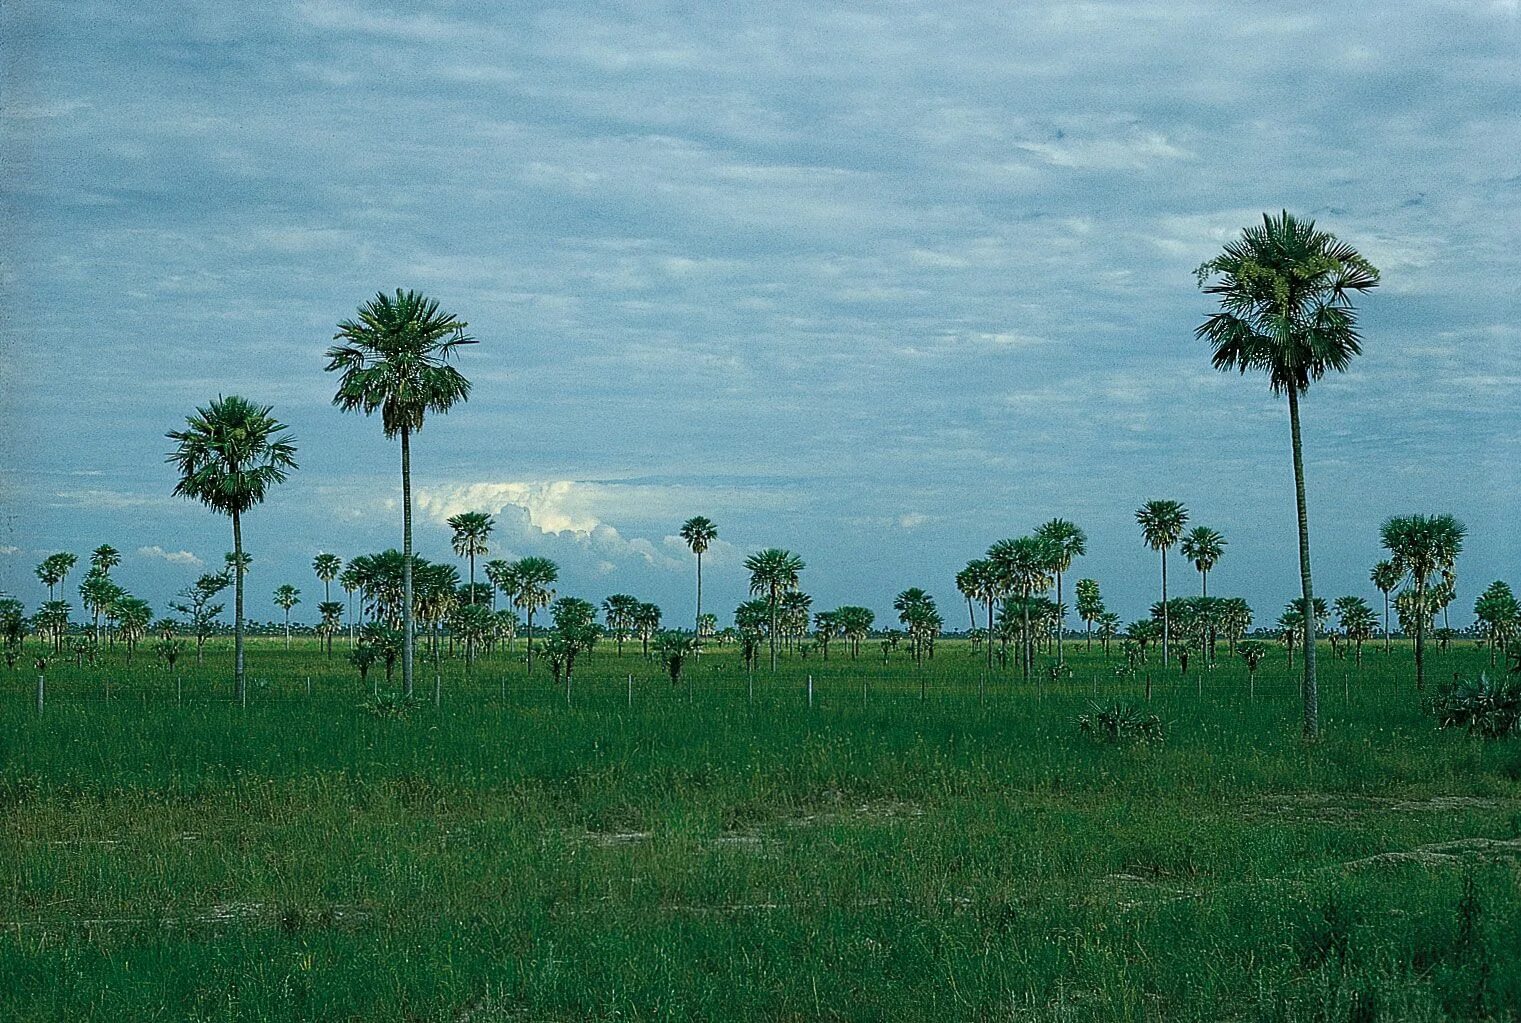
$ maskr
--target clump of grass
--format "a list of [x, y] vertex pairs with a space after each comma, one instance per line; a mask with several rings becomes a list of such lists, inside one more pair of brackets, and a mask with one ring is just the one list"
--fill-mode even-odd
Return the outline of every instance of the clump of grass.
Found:
[[1161, 743], [1165, 738], [1165, 727], [1159, 716], [1148, 713], [1136, 705], [1115, 703], [1107, 706], [1091, 702], [1089, 712], [1078, 716], [1077, 723], [1080, 731], [1102, 741], [1110, 743]]
[[384, 719], [403, 719], [409, 716], [411, 712], [421, 706], [421, 701], [415, 698], [411, 698], [399, 693], [382, 693], [373, 695], [359, 704], [361, 710], [374, 717]]
[[1441, 728], [1462, 727], [1487, 739], [1498, 739], [1511, 735], [1521, 724], [1521, 675], [1492, 681], [1482, 672], [1477, 678], [1457, 678], [1439, 687], [1430, 705]]

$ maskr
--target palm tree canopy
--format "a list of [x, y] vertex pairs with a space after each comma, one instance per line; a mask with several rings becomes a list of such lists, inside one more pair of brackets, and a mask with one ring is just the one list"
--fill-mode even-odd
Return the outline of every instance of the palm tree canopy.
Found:
[[177, 495], [194, 499], [225, 515], [241, 514], [263, 501], [270, 487], [284, 481], [297, 466], [293, 439], [284, 436], [287, 427], [271, 417], [272, 407], [258, 405], [238, 395], [219, 397], [187, 418], [187, 429], [166, 434], [177, 446], [165, 459], [176, 466], [181, 476], [173, 491]]
[[1074, 558], [1086, 554], [1087, 537], [1085, 532], [1073, 522], [1060, 518], [1053, 518], [1037, 528], [1035, 535], [1051, 545], [1053, 553], [1052, 571], [1066, 572], [1070, 568]]
[[284, 610], [288, 611], [300, 602], [300, 590], [289, 584], [283, 584], [274, 591], [274, 603]]
[[799, 574], [807, 567], [802, 558], [794, 553], [783, 549], [771, 548], [754, 553], [746, 559], [744, 566], [751, 575], [750, 592], [755, 595], [772, 591], [783, 592], [795, 588], [799, 583]]
[[1155, 550], [1166, 550], [1177, 543], [1188, 520], [1188, 512], [1180, 502], [1173, 500], [1149, 500], [1135, 512], [1135, 517], [1142, 530], [1145, 543]]
[[447, 523], [453, 532], [451, 541], [453, 551], [460, 557], [482, 556], [488, 553], [487, 542], [495, 524], [491, 516], [483, 512], [463, 512], [448, 518]]
[[995, 542], [988, 550], [986, 557], [1000, 581], [1001, 589], [1018, 591], [1025, 594], [1040, 592], [1049, 587], [1055, 558], [1052, 544], [1038, 537], [1027, 536]]
[[1462, 549], [1467, 528], [1453, 516], [1448, 514], [1432, 515], [1415, 514], [1392, 517], [1381, 526], [1381, 542], [1391, 555], [1389, 562], [1402, 578], [1408, 578], [1423, 588], [1435, 573], [1451, 569]]
[[459, 346], [476, 343], [464, 332], [467, 324], [448, 313], [440, 313], [437, 302], [415, 291], [398, 289], [391, 297], [382, 292], [358, 310], [357, 319], [341, 322], [333, 339], [341, 343], [328, 348], [326, 370], [342, 373], [333, 403], [346, 411], [381, 412], [383, 429], [387, 437], [421, 430], [426, 413], [446, 413], [456, 402], [468, 400], [471, 384], [449, 361]]
[[329, 582], [337, 578], [343, 567], [342, 559], [336, 555], [328, 553], [319, 553], [313, 560], [313, 569], [320, 581]]
[[1227, 542], [1222, 533], [1208, 526], [1198, 526], [1181, 538], [1180, 551], [1183, 556], [1192, 562], [1197, 570], [1201, 572], [1211, 571], [1223, 555]]
[[1362, 348], [1351, 296], [1377, 287], [1379, 271], [1351, 246], [1316, 228], [1313, 220], [1302, 220], [1285, 211], [1276, 216], [1265, 213], [1261, 224], [1249, 227], [1217, 256], [1198, 267], [1196, 275], [1203, 292], [1219, 297], [1220, 310], [1207, 318], [1194, 332], [1213, 347], [1213, 364], [1219, 370], [1266, 371], [1274, 393], [1303, 392], [1329, 370], [1344, 371]]
[[699, 555], [707, 551], [713, 540], [717, 538], [718, 533], [716, 524], [706, 517], [700, 516], [695, 516], [685, 521], [680, 530], [680, 535], [694, 553]]
[[119, 566], [121, 562], [121, 555], [115, 548], [109, 545], [101, 545], [92, 552], [90, 559], [92, 568], [97, 569], [106, 574], [113, 568]]
[[517, 587], [512, 596], [517, 606], [527, 609], [535, 609], [547, 606], [553, 598], [554, 592], [552, 585], [558, 578], [558, 567], [552, 560], [539, 556], [526, 556], [513, 564], [511, 576]]

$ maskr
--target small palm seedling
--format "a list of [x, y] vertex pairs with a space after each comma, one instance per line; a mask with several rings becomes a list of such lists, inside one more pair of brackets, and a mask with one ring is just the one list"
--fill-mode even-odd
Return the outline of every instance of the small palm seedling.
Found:
[[1077, 722], [1080, 731], [1096, 740], [1113, 744], [1128, 743], [1161, 743], [1165, 737], [1165, 726], [1157, 715], [1147, 713], [1135, 704], [1125, 705], [1117, 703], [1108, 706], [1095, 702], [1089, 702], [1089, 712], [1079, 716]]

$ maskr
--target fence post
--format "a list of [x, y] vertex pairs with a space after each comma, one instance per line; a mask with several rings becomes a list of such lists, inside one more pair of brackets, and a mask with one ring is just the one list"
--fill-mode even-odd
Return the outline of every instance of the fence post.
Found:
[[628, 707], [632, 709], [633, 703], [633, 697], [632, 674], [630, 673], [627, 677], [627, 693]]
[[814, 701], [814, 687], [812, 675], [808, 674], [807, 679], [808, 705], [810, 709], [813, 707]]
[[40, 672], [37, 678], [36, 699], [36, 708], [39, 715], [43, 712], [45, 700], [45, 673]]

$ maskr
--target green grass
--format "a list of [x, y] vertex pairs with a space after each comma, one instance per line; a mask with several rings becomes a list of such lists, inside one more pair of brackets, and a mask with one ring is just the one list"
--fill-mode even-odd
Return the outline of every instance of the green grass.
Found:
[[[998, 671], [984, 688], [979, 659], [950, 642], [918, 673], [903, 655], [788, 659], [777, 676], [757, 672], [754, 697], [733, 653], [707, 656], [679, 690], [630, 649], [621, 660], [604, 648], [579, 672], [571, 696], [499, 654], [466, 679], [458, 662], [445, 661], [441, 706], [432, 706], [433, 666], [419, 663], [421, 705], [400, 721], [376, 718], [358, 707], [369, 691], [341, 659], [263, 639], [250, 650], [250, 706], [231, 707], [224, 647], [176, 682], [144, 656], [135, 667], [54, 665], [44, 714], [34, 712], [34, 672], [16, 671], [0, 696], [0, 864], [0, 1019], [534, 1020], [641, 1019], [1397, 1020], [1515, 1018], [1521, 997], [1521, 745], [1435, 731], [1414, 693], [1408, 651], [1368, 652], [1362, 671], [1322, 650], [1324, 741], [1308, 749], [1298, 739], [1298, 690], [1277, 649], [1248, 699], [1244, 670], [1225, 660], [1202, 684], [1152, 664], [1152, 709], [1169, 723], [1161, 746], [1106, 746], [1079, 735], [1074, 722], [1092, 697], [1142, 701], [1145, 683], [1076, 648], [1073, 679], [1052, 686]], [[1487, 653], [1464, 646], [1432, 657], [1432, 679], [1487, 668]]]

